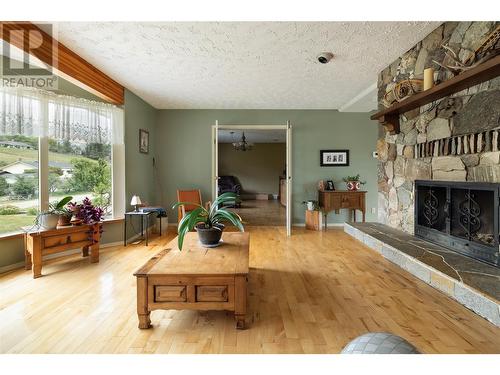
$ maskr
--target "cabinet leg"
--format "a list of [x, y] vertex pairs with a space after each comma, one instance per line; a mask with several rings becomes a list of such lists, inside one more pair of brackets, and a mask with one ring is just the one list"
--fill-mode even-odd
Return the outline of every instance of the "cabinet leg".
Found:
[[150, 312], [146, 314], [138, 314], [139, 323], [138, 328], [141, 329], [147, 329], [151, 328]]
[[241, 330], [245, 329], [245, 319], [246, 315], [235, 315], [236, 325], [236, 329], [240, 329]]
[[84, 246], [82, 249], [82, 256], [84, 257], [88, 257], [89, 255], [89, 248], [88, 246]]
[[245, 323], [247, 304], [247, 280], [246, 276], [235, 276], [235, 311], [236, 329], [245, 329]]
[[25, 249], [25, 270], [31, 270], [32, 268], [32, 259], [31, 255], [28, 250]]
[[143, 277], [137, 277], [137, 311], [139, 323], [138, 326], [139, 329], [147, 329], [151, 327], [150, 312], [148, 309], [148, 303], [147, 284], [148, 286], [147, 278]]
[[99, 244], [90, 246], [90, 261], [91, 263], [95, 263], [99, 262]]
[[33, 264], [32, 268], [33, 272], [33, 278], [37, 278], [41, 276], [42, 276], [42, 258], [40, 249], [34, 247], [32, 257]]
[[353, 209], [353, 222], [356, 222], [356, 211], [357, 210]]

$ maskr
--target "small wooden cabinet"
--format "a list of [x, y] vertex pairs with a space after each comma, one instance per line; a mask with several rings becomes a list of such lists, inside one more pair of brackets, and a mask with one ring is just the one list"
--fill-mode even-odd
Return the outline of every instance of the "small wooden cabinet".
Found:
[[356, 222], [356, 210], [360, 210], [362, 213], [362, 221], [365, 222], [366, 206], [366, 191], [334, 191], [318, 190], [318, 202], [324, 213], [324, 225], [326, 230], [327, 221], [327, 217], [326, 217], [329, 212], [334, 211], [337, 215], [341, 209], [348, 209], [352, 214], [352, 220]]

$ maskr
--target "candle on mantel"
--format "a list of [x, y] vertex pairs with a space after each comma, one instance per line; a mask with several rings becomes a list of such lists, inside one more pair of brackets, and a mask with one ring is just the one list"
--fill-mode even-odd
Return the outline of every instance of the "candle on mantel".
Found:
[[433, 87], [434, 85], [434, 69], [432, 68], [426, 68], [428, 69], [424, 69], [424, 91], [429, 89]]

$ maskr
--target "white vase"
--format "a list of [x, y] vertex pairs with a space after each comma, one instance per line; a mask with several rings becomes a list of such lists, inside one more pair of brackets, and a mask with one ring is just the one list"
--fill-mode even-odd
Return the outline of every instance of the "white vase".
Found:
[[56, 229], [59, 218], [59, 214], [46, 213], [44, 214], [40, 214], [39, 219], [40, 224], [40, 228], [44, 230], [49, 230]]
[[310, 201], [308, 201], [307, 204], [307, 208], [309, 211], [313, 211], [314, 209], [314, 202]]

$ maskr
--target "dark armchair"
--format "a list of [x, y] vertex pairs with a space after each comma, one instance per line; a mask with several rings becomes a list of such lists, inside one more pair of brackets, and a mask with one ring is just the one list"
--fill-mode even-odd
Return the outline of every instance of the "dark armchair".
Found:
[[[236, 194], [240, 197], [242, 188], [237, 179], [235, 176], [220, 176], [218, 180], [218, 195], [220, 195], [227, 192], [232, 192]], [[241, 206], [240, 200], [238, 199], [238, 201], [233, 204], [236, 208]]]

